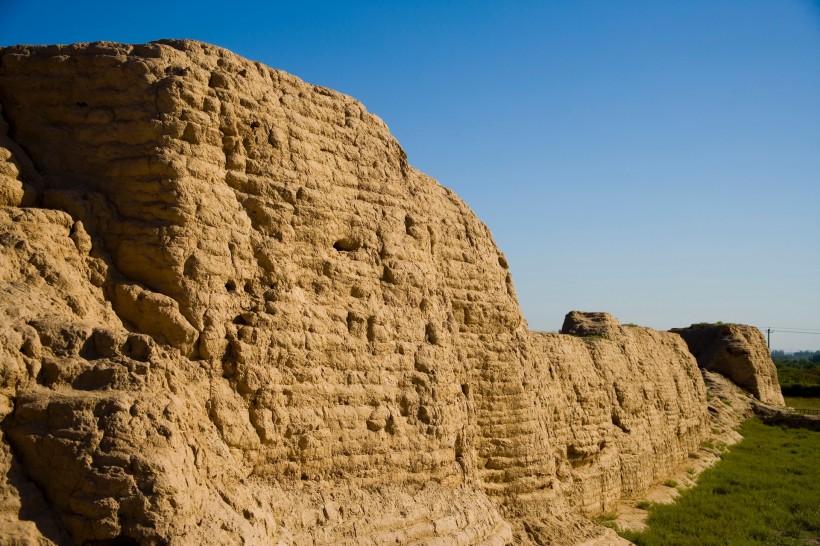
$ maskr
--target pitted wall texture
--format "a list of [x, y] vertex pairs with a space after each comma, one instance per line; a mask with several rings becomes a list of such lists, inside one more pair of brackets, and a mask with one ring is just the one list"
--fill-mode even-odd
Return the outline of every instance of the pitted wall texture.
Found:
[[72, 543], [116, 539], [147, 544], [317, 543], [568, 544], [617, 538], [585, 518], [606, 511], [620, 498], [659, 480], [698, 443], [707, 427], [705, 390], [695, 362], [678, 336], [612, 324], [604, 340], [529, 332], [521, 314], [506, 261], [485, 227], [456, 195], [412, 167], [384, 124], [353, 99], [203, 43], [163, 41], [139, 46], [106, 43], [0, 49], [0, 102], [2, 106], [2, 275], [4, 460], [9, 477], [1, 525], [32, 543]]

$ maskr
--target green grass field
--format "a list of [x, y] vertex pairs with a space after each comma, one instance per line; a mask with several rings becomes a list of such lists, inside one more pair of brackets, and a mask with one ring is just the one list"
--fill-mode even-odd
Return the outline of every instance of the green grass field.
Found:
[[820, 364], [806, 361], [781, 361], [776, 363], [778, 374], [778, 379], [784, 396], [805, 397], [820, 397]]
[[781, 386], [786, 387], [793, 385], [820, 385], [820, 366], [808, 368], [794, 368], [778, 367], [778, 379]]
[[742, 425], [743, 440], [731, 448], [715, 466], [702, 474], [696, 487], [684, 491], [673, 505], [651, 505], [647, 530], [640, 534], [624, 531], [622, 535], [640, 546], [775, 545], [820, 545], [820, 432], [763, 425], [758, 419], [751, 419]]
[[809, 409], [820, 409], [820, 398], [812, 398], [790, 397], [784, 397], [786, 405], [790, 407], [796, 408]]

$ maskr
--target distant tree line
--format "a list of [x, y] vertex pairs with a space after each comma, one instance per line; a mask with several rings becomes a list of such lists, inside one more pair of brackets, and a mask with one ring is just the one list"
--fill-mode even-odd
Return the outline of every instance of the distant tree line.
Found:
[[786, 352], [782, 350], [774, 350], [770, 352], [773, 360], [779, 367], [781, 362], [787, 362], [794, 363], [796, 367], [811, 367], [814, 365], [820, 364], [820, 351], [808, 351]]
[[820, 397], [820, 351], [799, 351], [790, 353], [780, 350], [775, 350], [770, 354], [778, 370], [778, 377], [782, 392], [784, 396], [803, 397]]

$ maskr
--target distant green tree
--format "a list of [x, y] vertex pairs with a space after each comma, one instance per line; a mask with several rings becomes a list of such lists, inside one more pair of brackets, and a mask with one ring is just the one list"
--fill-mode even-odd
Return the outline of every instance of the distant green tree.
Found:
[[774, 350], [770, 352], [772, 358], [776, 363], [785, 362], [803, 362], [809, 365], [820, 364], [820, 351], [808, 351], [808, 350], [792, 352], [788, 352], [781, 350]]

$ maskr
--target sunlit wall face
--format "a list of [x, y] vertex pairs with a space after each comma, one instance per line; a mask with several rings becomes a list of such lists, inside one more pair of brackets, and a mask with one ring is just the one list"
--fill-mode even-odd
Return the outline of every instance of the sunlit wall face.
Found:
[[[532, 329], [556, 330], [569, 309], [608, 310], [622, 320], [660, 328], [718, 321], [818, 330], [820, 237], [820, 7], [809, 1], [674, 3], [589, 1], [568, 3], [430, 2], [394, 3], [276, 2], [225, 10], [223, 4], [200, 2], [195, 10], [178, 4], [146, 1], [126, 14], [109, 3], [15, 2], [0, 2], [0, 43], [5, 44], [110, 40], [139, 43], [165, 37], [193, 38], [210, 42], [356, 97], [385, 120], [408, 154], [410, 163], [454, 189], [489, 226], [510, 264], [521, 304]], [[794, 350], [820, 347], [820, 335], [782, 333], [772, 337], [773, 348]]]

